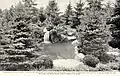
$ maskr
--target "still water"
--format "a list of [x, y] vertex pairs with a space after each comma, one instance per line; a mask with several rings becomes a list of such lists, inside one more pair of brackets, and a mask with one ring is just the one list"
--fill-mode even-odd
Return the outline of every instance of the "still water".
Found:
[[68, 42], [66, 43], [60, 43], [48, 44], [44, 44], [44, 52], [47, 52], [49, 56], [50, 54], [52, 58], [53, 59], [73, 59], [75, 56], [74, 52], [74, 48], [72, 44], [70, 43], [72, 42]]

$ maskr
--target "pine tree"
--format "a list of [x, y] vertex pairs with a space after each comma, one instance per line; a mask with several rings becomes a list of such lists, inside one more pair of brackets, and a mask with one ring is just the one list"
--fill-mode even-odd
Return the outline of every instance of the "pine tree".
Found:
[[107, 24], [111, 24], [110, 32], [111, 31], [112, 32], [111, 36], [113, 37], [111, 41], [110, 40], [109, 44], [111, 47], [120, 49], [120, 37], [119, 36], [120, 32], [119, 28], [120, 29], [119, 25], [120, 21], [119, 22], [120, 18], [120, 10], [119, 12], [120, 6], [120, 0], [116, 0], [116, 4], [114, 9], [114, 13], [111, 17], [107, 22]]
[[35, 54], [35, 50], [36, 50], [35, 46], [34, 46], [32, 41], [33, 41], [31, 34], [32, 33], [29, 27], [28, 28], [28, 24], [27, 24], [23, 21], [19, 21], [21, 22], [17, 22], [13, 24], [11, 24], [11, 29], [9, 29], [9, 32], [4, 32], [3, 38], [4, 42], [3, 43], [5, 44], [2, 44], [2, 49], [1, 54], [2, 54], [0, 66], [2, 66], [6, 68], [3, 70], [10, 70], [14, 71], [15, 70], [19, 70], [17, 69], [25, 71], [26, 70], [30, 70], [30, 65], [32, 65], [31, 60], [30, 62], [31, 58], [36, 57], [38, 56]]
[[58, 6], [55, 0], [50, 0], [48, 6], [47, 6], [45, 11], [46, 15], [47, 19], [46, 17], [46, 22], [48, 25], [51, 24], [57, 26], [60, 22], [60, 18], [59, 14], [60, 14]]
[[111, 16], [113, 13], [113, 9], [112, 4], [109, 0], [105, 6], [105, 10], [107, 18]]
[[23, 4], [20, 2], [17, 6], [13, 7], [15, 8], [11, 7], [10, 10], [6, 10], [5, 16], [4, 17], [3, 15], [4, 21], [5, 19], [7, 24], [4, 24], [3, 31], [2, 41], [3, 41], [1, 45], [1, 50], [2, 48], [1, 55], [2, 53], [1, 57], [0, 61], [1, 60], [0, 66], [6, 67], [3, 69], [6, 70], [21, 70], [25, 71], [26, 70], [30, 70], [30, 65], [32, 65], [31, 59], [34, 57], [35, 58], [38, 56], [35, 54], [36, 50], [36, 44], [34, 44], [33, 40], [34, 40], [32, 35], [33, 31], [32, 29], [31, 31], [31, 27], [32, 25], [30, 23], [31, 19], [36, 15], [35, 11], [33, 14], [34, 8], [35, 7], [33, 7], [26, 3], [28, 3], [29, 3], [29, 0], [28, 1], [28, 2], [27, 1]]
[[75, 4], [77, 5], [73, 8], [75, 9], [74, 15], [72, 19], [73, 20], [72, 23], [73, 23], [71, 27], [73, 28], [77, 28], [75, 27], [81, 24], [81, 21], [80, 21], [82, 14], [83, 16], [83, 12], [84, 8], [83, 10], [84, 2], [83, 4], [82, 0], [79, 0], [79, 2]]
[[78, 37], [81, 43], [78, 47], [79, 47], [79, 52], [86, 54], [84, 55], [88, 54], [91, 55], [91, 54], [97, 57], [101, 60], [101, 57], [106, 50], [107, 52], [106, 43], [107, 39], [107, 35], [104, 30], [105, 29], [104, 27], [103, 20], [104, 16], [102, 8], [102, 4], [100, 3], [103, 1], [97, 0], [88, 0], [87, 3], [88, 1], [88, 6], [90, 7], [87, 7], [84, 14], [84, 18], [80, 27], [79, 28]]
[[43, 7], [42, 6], [39, 10], [39, 16], [38, 14], [40, 22], [43, 23], [45, 21], [46, 17], [44, 13], [45, 13], [45, 11]]
[[72, 23], [73, 11], [72, 6], [70, 1], [69, 4], [68, 4], [64, 14], [62, 17], [63, 17], [63, 20], [62, 20], [65, 25], [70, 25], [70, 27]]
[[26, 13], [27, 14], [32, 15], [36, 15], [37, 9], [35, 7], [37, 4], [32, 0], [23, 0], [25, 8], [24, 9]]
[[7, 22], [7, 23], [13, 20], [15, 15], [14, 13], [15, 11], [13, 6], [12, 5], [8, 11], [7, 9], [3, 10], [2, 16], [3, 15], [2, 17], [4, 21], [3, 20], [3, 24]]
[[[18, 5], [15, 6], [15, 12], [14, 13], [16, 14], [14, 15], [16, 18], [15, 19], [16, 19], [16, 21], [22, 20], [21, 19], [25, 19], [29, 24], [30, 22], [36, 23], [39, 20], [36, 18], [38, 16], [38, 9], [35, 6], [37, 5], [33, 0], [23, 0], [23, 2], [19, 2]], [[37, 20], [35, 21], [35, 17]], [[34, 21], [35, 21], [35, 22]]]
[[[110, 18], [113, 13], [113, 9], [112, 4], [109, 0], [106, 5], [105, 3], [105, 9], [104, 7], [105, 13], [104, 20], [105, 18], [104, 24], [106, 29], [105, 29], [107, 34], [109, 35], [108, 39], [109, 38], [107, 43], [108, 45], [108, 43], [112, 38], [111, 33], [109, 29], [112, 27], [110, 25], [109, 27], [106, 23], [109, 18]], [[109, 48], [110, 48], [109, 44], [108, 47]]]
[[[0, 35], [0, 65], [2, 69], [2, 70], [9, 71], [17, 71], [15, 70], [26, 71], [36, 69], [40, 70], [40, 68], [44, 66], [46, 68], [52, 68], [52, 60], [48, 61], [48, 60], [49, 59], [44, 60], [44, 57], [41, 59], [37, 58], [40, 57], [41, 57], [41, 42], [43, 41], [43, 37], [44, 33], [42, 32], [43, 28], [40, 26], [39, 25], [40, 21], [42, 22], [44, 21], [43, 16], [45, 17], [43, 13], [43, 10], [35, 8], [36, 5], [33, 0], [23, 0], [23, 2], [19, 2], [18, 5], [17, 5], [13, 7], [13, 5], [8, 11], [7, 9], [2, 11], [2, 16], [0, 11], [0, 15]], [[41, 61], [41, 60], [42, 60], [42, 64]], [[41, 65], [44, 64], [46, 65]], [[50, 67], [49, 65], [50, 63]], [[47, 63], [46, 61], [47, 60]]]

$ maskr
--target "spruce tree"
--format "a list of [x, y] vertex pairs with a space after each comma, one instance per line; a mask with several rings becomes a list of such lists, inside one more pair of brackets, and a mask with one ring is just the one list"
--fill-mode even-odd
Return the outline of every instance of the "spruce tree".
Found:
[[75, 27], [81, 24], [81, 20], [80, 22], [81, 18], [82, 14], [83, 16], [83, 12], [84, 8], [83, 10], [84, 2], [83, 4], [82, 0], [79, 0], [79, 2], [75, 4], [77, 5], [73, 8], [75, 9], [74, 15], [72, 19], [72, 23], [73, 23], [71, 27], [73, 28], [77, 28]]
[[23, 0], [24, 4], [25, 9], [24, 7], [24, 9], [26, 13], [26, 14], [31, 15], [36, 15], [37, 10], [38, 9], [34, 7], [37, 5], [34, 0]]
[[38, 14], [40, 22], [43, 23], [44, 22], [46, 18], [45, 13], [45, 11], [43, 7], [41, 7], [38, 12], [40, 12]]
[[70, 25], [70, 27], [72, 23], [73, 11], [72, 6], [70, 1], [69, 4], [68, 4], [63, 16], [62, 15], [62, 20], [65, 25]]
[[[30, 70], [30, 68], [32, 64], [31, 60], [34, 56], [35, 59], [37, 56], [35, 53], [36, 51], [36, 47], [33, 41], [34, 40], [32, 36], [33, 30], [31, 30], [31, 27], [30, 22], [34, 14], [35, 15], [37, 14], [29, 11], [34, 11], [33, 10], [33, 7], [28, 4], [26, 4], [30, 2], [26, 2], [23, 4], [20, 2], [15, 8], [11, 7], [10, 10], [6, 10], [5, 12], [6, 12], [5, 16], [3, 17], [7, 24], [5, 24], [3, 28], [3, 32], [2, 41], [3, 41], [1, 47], [2, 51], [1, 52], [2, 56], [1, 54], [1, 61], [0, 66], [6, 67], [2, 69], [5, 70], [11, 70], [13, 71], [18, 70], [23, 71]], [[32, 7], [32, 10], [31, 9]]]
[[47, 6], [45, 10], [46, 18], [47, 16], [46, 20], [46, 24], [49, 24], [47, 25], [51, 24], [57, 26], [60, 22], [60, 18], [59, 14], [60, 14], [57, 2], [54, 0], [50, 0], [48, 5]]
[[4, 42], [3, 43], [5, 44], [2, 44], [2, 48], [3, 52], [1, 50], [1, 54], [3, 53], [0, 65], [1, 66], [6, 67], [2, 70], [11, 70], [13, 71], [18, 70], [23, 71], [21, 70], [25, 71], [30, 70], [30, 65], [32, 65], [31, 60], [33, 57], [37, 57], [37, 55], [35, 53], [35, 48], [36, 50], [35, 46], [34, 46], [32, 41], [33, 41], [31, 34], [31, 31], [27, 24], [23, 21], [18, 21], [20, 22], [17, 22], [13, 24], [11, 24], [11, 29], [9, 29], [9, 32], [4, 32], [3, 38]]
[[113, 9], [112, 4], [109, 0], [105, 6], [105, 10], [107, 18], [111, 16], [113, 13]]
[[79, 26], [78, 39], [79, 39], [81, 44], [77, 47], [79, 47], [79, 52], [80, 52], [86, 55], [88, 54], [89, 55], [93, 55], [97, 57], [101, 60], [102, 55], [103, 57], [103, 52], [104, 54], [106, 50], [107, 52], [106, 43], [107, 39], [107, 35], [104, 30], [105, 28], [104, 29], [103, 19], [104, 15], [102, 11], [103, 11], [102, 8], [101, 0], [87, 0], [88, 4], [89, 7], [87, 7], [84, 13], [84, 17], [82, 18], [84, 18], [82, 22], [81, 26]]

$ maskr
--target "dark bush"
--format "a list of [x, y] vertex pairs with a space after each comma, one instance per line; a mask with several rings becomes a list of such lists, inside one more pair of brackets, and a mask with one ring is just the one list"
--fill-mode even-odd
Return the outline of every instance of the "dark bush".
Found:
[[48, 57], [50, 56], [44, 55], [40, 57], [39, 57], [34, 61], [33, 66], [34, 68], [39, 70], [44, 69], [49, 69], [53, 68], [53, 61]]
[[30, 67], [30, 64], [28, 63], [1, 63], [0, 66], [0, 71], [29, 71]]
[[99, 59], [92, 55], [86, 55], [83, 59], [83, 63], [86, 65], [93, 67], [97, 67], [95, 66], [99, 63]]
[[4, 70], [7, 71], [17, 71], [17, 69], [16, 65], [10, 64], [12, 65], [6, 66]]
[[118, 38], [114, 38], [109, 42], [108, 43], [111, 47], [115, 48], [119, 47], [120, 40]]
[[53, 30], [51, 31], [50, 32], [50, 37], [49, 38], [52, 43], [65, 42], [67, 42], [67, 38], [62, 37], [60, 33], [59, 35], [59, 32], [57, 30]]
[[43, 64], [44, 67], [45, 65], [45, 69], [50, 68], [54, 67], [53, 66], [53, 62], [50, 58], [49, 56], [45, 55], [44, 55], [40, 57], [40, 61], [41, 60], [45, 61], [41, 64]]

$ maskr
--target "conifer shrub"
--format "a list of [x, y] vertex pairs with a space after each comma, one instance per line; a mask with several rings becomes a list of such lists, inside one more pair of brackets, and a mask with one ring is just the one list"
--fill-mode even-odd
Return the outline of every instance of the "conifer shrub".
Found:
[[92, 55], [86, 55], [83, 59], [83, 63], [86, 65], [93, 67], [97, 67], [95, 66], [99, 63], [99, 59], [96, 57]]
[[46, 55], [43, 55], [39, 57], [34, 61], [32, 66], [34, 66], [32, 67], [39, 70], [43, 69], [41, 70], [45, 69], [49, 69], [53, 68], [53, 62], [50, 58], [50, 57]]
[[110, 55], [104, 52], [105, 53], [102, 53], [99, 57], [98, 55], [98, 59], [99, 59], [101, 63], [108, 63], [113, 61], [117, 58], [113, 55]]

